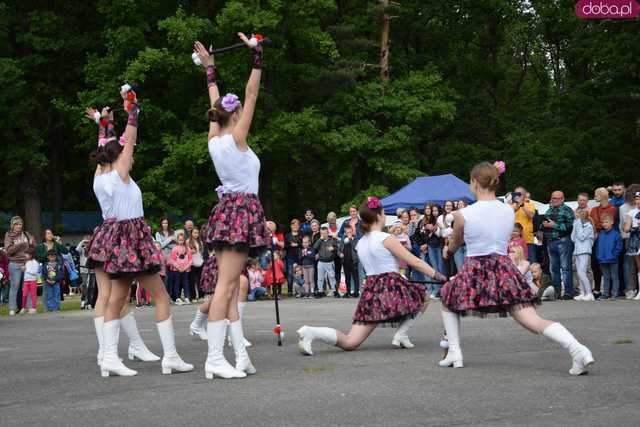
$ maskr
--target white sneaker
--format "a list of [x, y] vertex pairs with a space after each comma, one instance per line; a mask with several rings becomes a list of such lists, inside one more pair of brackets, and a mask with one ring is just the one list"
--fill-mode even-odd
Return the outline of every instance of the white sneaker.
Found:
[[178, 297], [175, 301], [175, 305], [180, 305], [178, 306], [184, 305], [184, 302], [179, 298]]
[[184, 303], [186, 305], [190, 305], [191, 303], [190, 299], [189, 298], [185, 298]]
[[640, 289], [637, 294], [633, 299], [634, 300], [640, 300]]
[[633, 299], [635, 295], [635, 291], [631, 290], [629, 290], [625, 292], [625, 299], [629, 300]]
[[12, 311], [9, 311], [9, 316], [15, 316], [15, 314], [16, 314], [14, 310], [10, 310]]
[[583, 301], [585, 300], [583, 295], [578, 295], [573, 298], [574, 301]]
[[595, 298], [593, 294], [591, 293], [592, 294], [585, 295], [582, 301], [595, 301]]

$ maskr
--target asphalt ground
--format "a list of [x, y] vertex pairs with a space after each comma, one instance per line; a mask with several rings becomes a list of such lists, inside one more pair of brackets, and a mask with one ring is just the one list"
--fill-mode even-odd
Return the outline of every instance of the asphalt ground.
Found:
[[[355, 300], [285, 300], [280, 303], [285, 335], [283, 347], [276, 346], [272, 300], [247, 304], [244, 335], [254, 344], [249, 351], [258, 374], [241, 380], [204, 379], [206, 343], [186, 334], [195, 306], [173, 307], [178, 349], [185, 360], [197, 366], [192, 373], [162, 376], [159, 363], [125, 362], [140, 373], [134, 378], [101, 378], [95, 362], [96, 344], [91, 312], [72, 312], [0, 318], [0, 425], [5, 426], [365, 426], [440, 426], [465, 425], [496, 426], [604, 426], [640, 426], [640, 303], [636, 301], [579, 302], [551, 302], [540, 306], [541, 315], [561, 322], [592, 350], [597, 362], [588, 375], [573, 378], [567, 372], [571, 364], [569, 354], [544, 338], [527, 332], [510, 319], [463, 319], [462, 326], [463, 369], [437, 368], [441, 353], [438, 345], [442, 328], [438, 303], [432, 304], [410, 334], [416, 348], [403, 351], [390, 346], [393, 330], [380, 328], [356, 352], [346, 352], [315, 342], [313, 357], [299, 355], [295, 330], [303, 324], [349, 329]], [[153, 309], [135, 309], [140, 331], [151, 350], [161, 354], [161, 346], [153, 321]], [[120, 356], [126, 355], [126, 337], [120, 343]], [[227, 357], [233, 362], [232, 349], [226, 349]]]

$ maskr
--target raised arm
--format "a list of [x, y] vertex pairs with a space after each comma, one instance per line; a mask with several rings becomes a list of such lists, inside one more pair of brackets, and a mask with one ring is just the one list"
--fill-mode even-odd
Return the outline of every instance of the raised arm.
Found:
[[[197, 41], [194, 44], [194, 51], [198, 56], [202, 64], [206, 69], [208, 93], [210, 101], [210, 108], [212, 108], [220, 96], [216, 82], [217, 74], [214, 62], [214, 55], [208, 51], [201, 42]], [[216, 122], [210, 121], [208, 136], [208, 140], [219, 134], [220, 128], [219, 124]]]
[[242, 113], [238, 122], [233, 129], [232, 135], [239, 150], [243, 151], [247, 149], [246, 139], [250, 128], [255, 110], [260, 85], [262, 61], [262, 45], [253, 46], [250, 40], [242, 33], [237, 33], [240, 38], [253, 52], [253, 60], [252, 69], [245, 91], [245, 98]]
[[128, 119], [124, 134], [124, 146], [123, 150], [115, 163], [115, 168], [123, 181], [128, 183], [129, 173], [133, 164], [133, 154], [137, 139], [139, 108], [137, 104], [137, 98], [131, 101], [127, 99], [126, 94], [123, 94], [125, 111], [129, 111]]

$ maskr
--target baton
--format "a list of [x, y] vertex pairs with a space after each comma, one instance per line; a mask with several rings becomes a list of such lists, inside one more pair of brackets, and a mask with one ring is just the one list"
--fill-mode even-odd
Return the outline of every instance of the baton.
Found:
[[[242, 48], [246, 48], [247, 44], [243, 42], [217, 49], [215, 49], [210, 53], [216, 54], [230, 51], [235, 50]], [[265, 38], [256, 42], [259, 45], [270, 45], [272, 41], [271, 40], [270, 38]]]

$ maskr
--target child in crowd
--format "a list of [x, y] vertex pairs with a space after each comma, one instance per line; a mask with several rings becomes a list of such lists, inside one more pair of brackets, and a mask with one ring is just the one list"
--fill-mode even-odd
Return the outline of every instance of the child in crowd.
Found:
[[309, 236], [304, 236], [302, 240], [302, 247], [300, 255], [300, 260], [303, 272], [304, 284], [304, 298], [311, 298], [311, 294], [314, 286], [315, 262], [316, 253], [310, 246], [311, 241]]
[[509, 250], [516, 245], [522, 248], [523, 253], [525, 258], [528, 259], [528, 248], [526, 240], [522, 238], [524, 227], [519, 223], [515, 223], [514, 228], [511, 235], [511, 239], [509, 243]]
[[[173, 285], [173, 299], [177, 305], [190, 304], [189, 273], [191, 269], [192, 259], [191, 250], [187, 247], [185, 233], [177, 233], [177, 244], [172, 250], [167, 264], [169, 267]], [[184, 302], [181, 298], [182, 291], [184, 291]]]
[[576, 270], [581, 291], [581, 294], [574, 297], [574, 300], [583, 301], [595, 301], [592, 291], [592, 285], [588, 276], [588, 271], [590, 267], [592, 249], [595, 237], [595, 231], [587, 210], [581, 209], [576, 211], [576, 217], [573, 226], [571, 238], [574, 244], [574, 251]]
[[29, 314], [36, 313], [37, 305], [37, 280], [40, 273], [40, 265], [37, 260], [34, 259], [35, 253], [34, 249], [30, 249], [25, 252], [27, 260], [25, 266], [24, 277], [22, 291], [22, 308], [20, 313], [24, 315], [27, 311], [27, 297], [31, 295], [31, 309], [28, 310]]
[[61, 299], [60, 288], [60, 282], [64, 277], [64, 275], [61, 261], [58, 259], [56, 251], [54, 249], [50, 249], [47, 253], [47, 261], [43, 268], [45, 279], [45, 285], [47, 288], [47, 308], [49, 312], [60, 311], [60, 303]]
[[323, 296], [325, 289], [325, 281], [329, 280], [330, 288], [335, 298], [340, 298], [336, 288], [336, 282], [334, 261], [336, 254], [339, 253], [336, 241], [329, 236], [329, 231], [327, 227], [321, 227], [320, 232], [320, 237], [313, 246], [313, 248], [317, 253], [316, 257], [318, 261], [317, 288], [317, 296]]
[[353, 236], [354, 231], [350, 224], [346, 223], [344, 227], [344, 236], [342, 240], [342, 258], [345, 277], [345, 281], [348, 291], [345, 295], [345, 297], [359, 297], [359, 282], [358, 263], [359, 261], [355, 247], [357, 243]]
[[249, 293], [247, 299], [250, 301], [254, 301], [257, 299], [262, 299], [266, 295], [267, 291], [265, 287], [263, 286], [264, 276], [263, 272], [260, 268], [259, 261], [257, 258], [251, 258], [248, 262], [248, 267]]
[[550, 278], [547, 274], [543, 273], [542, 266], [538, 263], [534, 263], [530, 265], [530, 269], [532, 276], [532, 288], [537, 294], [538, 298], [544, 301], [551, 300], [555, 300], [556, 296], [555, 291]]
[[514, 263], [531, 288], [533, 283], [533, 278], [530, 269], [530, 264], [526, 257], [524, 256], [524, 252], [521, 246], [515, 245], [509, 249], [509, 257]]
[[274, 292], [273, 287], [274, 285], [278, 287], [277, 292], [281, 296], [282, 286], [285, 280], [284, 269], [284, 264], [279, 255], [278, 252], [274, 252], [275, 266], [276, 274], [275, 281], [273, 275], [273, 267], [272, 262], [270, 259], [264, 272], [264, 283], [268, 290], [268, 296], [271, 300], [274, 296]]
[[[400, 221], [395, 221], [390, 228], [390, 234], [394, 235], [402, 245], [406, 247], [410, 252], [412, 248], [407, 232], [407, 226], [403, 226]], [[399, 266], [399, 273], [405, 277], [407, 270], [407, 263], [402, 260], [398, 260]]]
[[305, 283], [302, 266], [294, 264], [293, 268], [294, 272], [293, 280], [294, 280], [293, 284], [294, 292], [296, 298], [300, 298], [304, 296], [305, 288]]
[[[601, 215], [602, 229], [598, 235], [596, 246], [596, 256], [602, 272], [603, 279], [600, 300], [607, 300], [610, 296], [614, 299], [617, 298], [619, 289], [618, 264], [618, 258], [623, 251], [624, 247], [619, 231], [613, 227], [614, 223], [614, 219], [610, 214]], [[609, 287], [611, 287], [611, 291], [609, 294]]]

